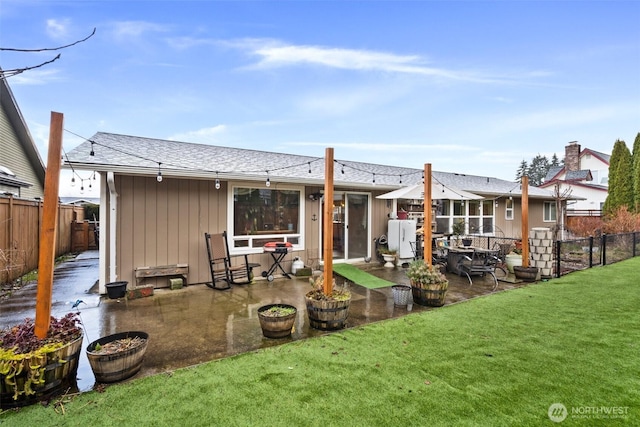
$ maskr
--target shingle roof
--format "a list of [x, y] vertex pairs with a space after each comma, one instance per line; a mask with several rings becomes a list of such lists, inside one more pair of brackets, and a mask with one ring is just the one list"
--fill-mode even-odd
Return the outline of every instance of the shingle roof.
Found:
[[[268, 177], [273, 182], [292, 182], [310, 185], [322, 185], [324, 181], [324, 153], [319, 157], [315, 157], [182, 142], [99, 132], [67, 154], [65, 168], [71, 163], [75, 169], [82, 170], [110, 171], [127, 174], [154, 175], [161, 169], [163, 176], [256, 180], [263, 181]], [[389, 190], [422, 182], [422, 169], [401, 167], [335, 159], [334, 170], [334, 186]], [[432, 171], [433, 181], [483, 195], [521, 195], [519, 183], [496, 178]], [[530, 186], [529, 197], [553, 198], [550, 191]], [[93, 148], [94, 156], [89, 155]]]

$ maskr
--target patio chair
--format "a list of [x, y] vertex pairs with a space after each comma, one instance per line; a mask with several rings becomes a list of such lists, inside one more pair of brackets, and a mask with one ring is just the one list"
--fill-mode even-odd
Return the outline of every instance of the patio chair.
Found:
[[[216, 234], [205, 233], [205, 239], [212, 281], [206, 285], [214, 289], [221, 290], [230, 289], [232, 284], [236, 285], [249, 284], [253, 279], [252, 268], [260, 265], [258, 264], [249, 262], [247, 254], [241, 255], [234, 257], [229, 255], [228, 243], [226, 231]], [[217, 284], [224, 281], [224, 286], [220, 288]], [[232, 262], [233, 259], [241, 259], [241, 261]]]
[[468, 279], [471, 287], [472, 283], [471, 276], [480, 276], [484, 277], [488, 273], [493, 278], [494, 282], [493, 290], [497, 289], [498, 282], [495, 273], [496, 267], [499, 260], [498, 256], [498, 251], [494, 250], [474, 250], [470, 257], [466, 255], [460, 258], [457, 268], [460, 274], [465, 274]]

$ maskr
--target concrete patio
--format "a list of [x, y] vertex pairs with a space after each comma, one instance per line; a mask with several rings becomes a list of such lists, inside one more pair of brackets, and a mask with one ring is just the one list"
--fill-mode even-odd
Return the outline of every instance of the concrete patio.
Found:
[[[82, 300], [78, 307], [85, 331], [84, 348], [97, 338], [120, 332], [137, 330], [149, 333], [149, 343], [142, 368], [135, 377], [150, 375], [301, 339], [319, 336], [327, 333], [309, 327], [304, 298], [305, 293], [311, 289], [308, 278], [277, 278], [272, 282], [257, 279], [250, 285], [235, 286], [225, 291], [214, 290], [203, 284], [191, 285], [173, 291], [168, 288], [156, 289], [152, 297], [129, 300], [125, 299], [111, 300], [94, 292], [98, 273], [98, 251], [89, 251], [59, 265], [55, 270], [52, 306], [52, 315], [58, 317], [76, 309], [71, 306], [78, 300]], [[349, 328], [437, 308], [424, 307], [416, 304], [408, 307], [394, 307], [391, 288], [368, 289], [358, 285], [351, 285], [352, 297], [347, 324]], [[291, 337], [278, 340], [263, 338], [257, 315], [257, 308], [268, 303], [287, 303], [297, 307], [298, 314]], [[36, 284], [28, 284], [0, 302], [0, 328], [5, 328], [35, 315]], [[447, 273], [450, 282], [446, 305], [524, 285], [520, 283], [499, 282], [497, 290], [493, 291], [493, 279], [475, 278], [471, 288], [466, 278]], [[377, 262], [357, 266], [372, 274], [395, 283], [408, 283], [403, 267], [385, 268]], [[90, 390], [94, 386], [95, 380], [83, 349], [78, 372], [78, 388], [82, 391]], [[338, 285], [343, 278], [337, 277]]]

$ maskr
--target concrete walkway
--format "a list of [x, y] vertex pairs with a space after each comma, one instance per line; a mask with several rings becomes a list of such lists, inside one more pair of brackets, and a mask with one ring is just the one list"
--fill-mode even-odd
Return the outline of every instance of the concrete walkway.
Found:
[[[71, 311], [79, 313], [85, 329], [84, 348], [98, 338], [120, 332], [139, 330], [149, 333], [149, 343], [142, 369], [135, 377], [150, 375], [254, 350], [327, 333], [309, 327], [306, 311], [304, 295], [311, 289], [307, 278], [278, 278], [272, 282], [257, 279], [252, 285], [234, 286], [229, 290], [219, 291], [200, 284], [188, 286], [178, 290], [156, 289], [153, 296], [134, 300], [121, 299], [115, 300], [93, 293], [98, 276], [98, 251], [88, 251], [58, 265], [54, 272], [52, 316], [60, 317]], [[351, 285], [352, 297], [346, 328], [406, 315], [411, 312], [418, 312], [434, 309], [415, 304], [411, 307], [395, 307], [390, 287], [372, 290], [358, 285]], [[298, 314], [291, 338], [277, 339], [263, 338], [257, 315], [257, 308], [268, 303], [287, 303], [297, 307]], [[35, 317], [36, 283], [23, 286], [10, 297], [0, 302], [0, 329], [19, 323], [26, 317]], [[476, 278], [470, 288], [466, 278], [448, 274], [450, 283], [447, 299], [448, 304], [491, 293], [493, 285], [491, 280]], [[402, 268], [387, 269], [374, 262], [360, 266], [375, 275], [395, 283], [409, 283]], [[90, 390], [96, 382], [83, 349], [78, 370], [78, 388], [82, 391]], [[523, 285], [501, 282], [496, 292]], [[76, 309], [71, 306], [78, 300], [84, 301]]]

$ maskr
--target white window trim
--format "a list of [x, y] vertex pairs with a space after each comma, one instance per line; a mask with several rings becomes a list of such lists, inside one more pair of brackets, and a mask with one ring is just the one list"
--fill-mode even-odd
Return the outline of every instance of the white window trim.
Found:
[[[299, 219], [300, 233], [296, 234], [289, 234], [286, 236], [298, 238], [298, 243], [293, 245], [293, 250], [304, 250], [305, 246], [304, 241], [306, 225], [305, 204], [305, 186], [285, 185], [279, 184], [270, 190], [290, 190], [299, 191]], [[237, 237], [233, 228], [234, 220], [234, 203], [233, 196], [235, 188], [254, 188], [259, 189], [265, 186], [264, 182], [239, 182], [229, 182], [227, 197], [227, 230], [229, 239], [233, 240]], [[242, 236], [242, 240], [249, 240], [250, 246], [248, 247], [236, 248], [232, 241], [229, 242], [229, 251], [232, 255], [245, 254], [255, 254], [264, 252], [262, 248], [254, 248], [251, 243], [254, 238], [261, 239], [272, 237], [275, 239], [283, 238], [283, 235], [270, 235]]]
[[[505, 202], [505, 220], [510, 220], [510, 221], [514, 220], [514, 210], [515, 204], [513, 200], [511, 199], [506, 199]], [[511, 204], [510, 208], [509, 204]]]
[[[543, 204], [543, 222], [548, 223], [554, 223], [557, 221], [557, 217], [558, 213], [556, 207], [556, 203], [554, 202], [544, 201]], [[546, 208], [547, 205], [553, 205], [555, 210], [555, 214], [556, 218], [552, 219], [549, 219], [545, 218], [547, 209]]]

